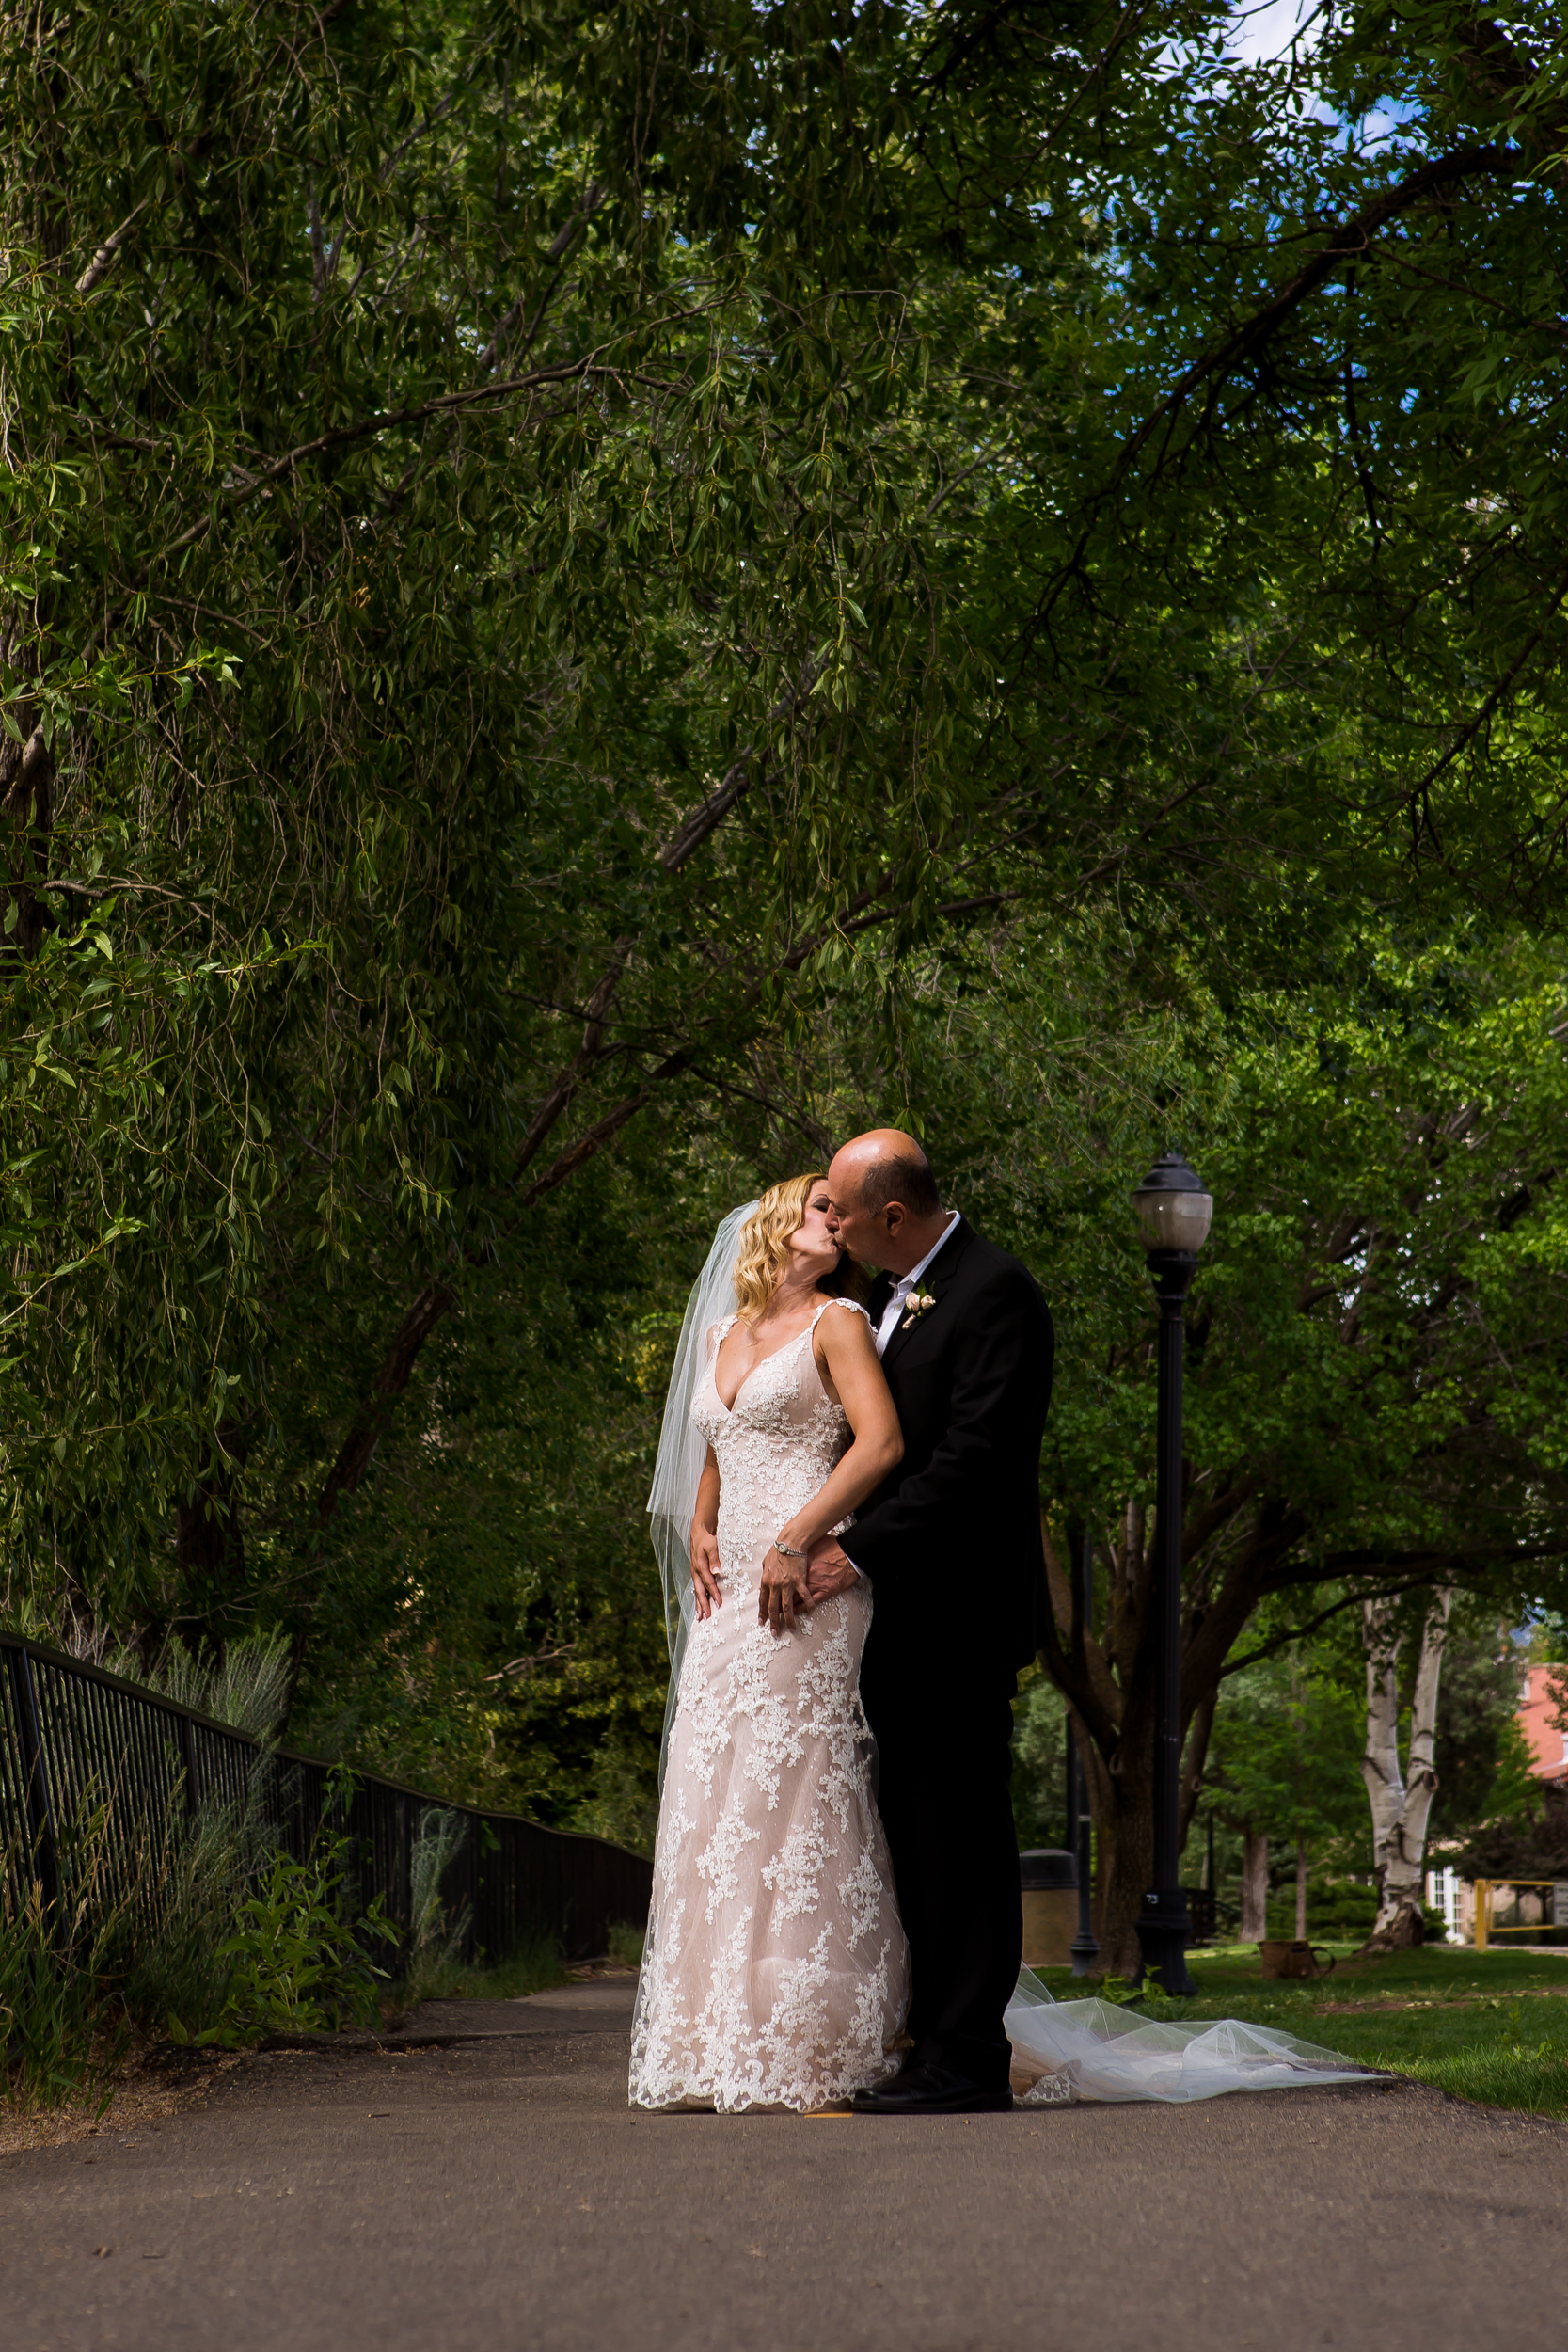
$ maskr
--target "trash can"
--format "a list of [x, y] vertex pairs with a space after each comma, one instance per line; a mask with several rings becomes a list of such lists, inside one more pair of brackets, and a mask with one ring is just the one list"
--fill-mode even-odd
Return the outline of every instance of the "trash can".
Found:
[[1023, 1934], [1022, 1963], [1031, 1967], [1069, 1965], [1078, 1919], [1076, 1858], [1066, 1850], [1037, 1849], [1020, 1853], [1020, 1870]]

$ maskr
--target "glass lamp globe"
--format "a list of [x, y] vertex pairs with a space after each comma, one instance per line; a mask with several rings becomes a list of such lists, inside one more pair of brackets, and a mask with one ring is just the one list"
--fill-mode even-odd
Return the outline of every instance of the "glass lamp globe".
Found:
[[1132, 1197], [1141, 1225], [1143, 1244], [1147, 1251], [1175, 1251], [1195, 1255], [1202, 1248], [1209, 1232], [1214, 1203], [1196, 1174], [1178, 1152], [1163, 1153]]

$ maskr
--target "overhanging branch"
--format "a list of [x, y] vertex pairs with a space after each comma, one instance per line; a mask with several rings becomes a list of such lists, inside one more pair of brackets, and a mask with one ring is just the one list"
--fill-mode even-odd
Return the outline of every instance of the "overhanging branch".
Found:
[[1106, 481], [1091, 498], [1080, 538], [1039, 608], [1037, 620], [1043, 620], [1085, 558], [1100, 510], [1115, 496], [1138, 458], [1162, 427], [1172, 425], [1197, 391], [1207, 387], [1213, 392], [1245, 362], [1258, 358], [1309, 297], [1347, 262], [1366, 253], [1376, 236], [1402, 214], [1443, 189], [1470, 179], [1515, 174], [1525, 164], [1519, 151], [1499, 141], [1468, 145], [1422, 165], [1339, 225], [1306, 264], [1253, 313], [1193, 362], [1125, 441]]

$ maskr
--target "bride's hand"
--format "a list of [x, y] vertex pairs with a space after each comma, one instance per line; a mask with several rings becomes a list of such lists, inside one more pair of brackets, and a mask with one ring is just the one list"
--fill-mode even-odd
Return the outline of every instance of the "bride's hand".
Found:
[[806, 1578], [804, 1561], [785, 1560], [770, 1546], [763, 1565], [759, 1593], [758, 1621], [768, 1623], [775, 1635], [795, 1627], [797, 1613], [808, 1613], [813, 1604]]
[[694, 1522], [690, 1534], [689, 1552], [696, 1613], [699, 1620], [705, 1620], [722, 1604], [723, 1597], [720, 1582], [721, 1563], [716, 1532], [699, 1522]]

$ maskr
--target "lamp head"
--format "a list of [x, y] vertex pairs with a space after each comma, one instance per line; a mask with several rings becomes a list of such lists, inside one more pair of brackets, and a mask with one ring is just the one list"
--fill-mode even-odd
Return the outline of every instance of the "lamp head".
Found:
[[1196, 1257], [1208, 1236], [1214, 1203], [1195, 1171], [1179, 1152], [1163, 1152], [1132, 1198], [1140, 1223], [1142, 1243], [1148, 1253], [1177, 1252]]

